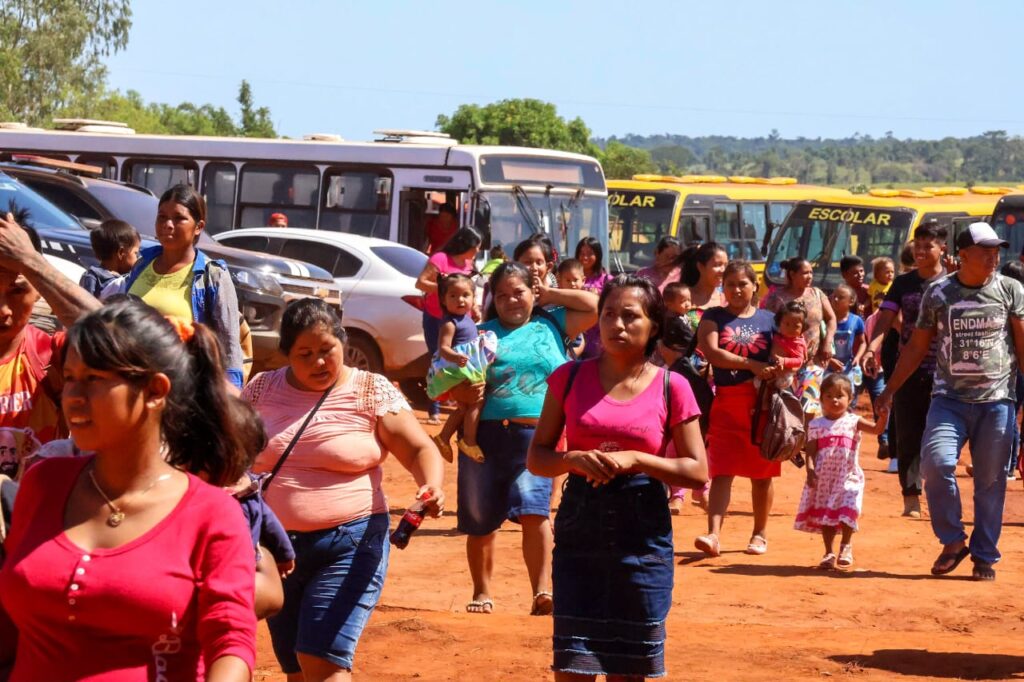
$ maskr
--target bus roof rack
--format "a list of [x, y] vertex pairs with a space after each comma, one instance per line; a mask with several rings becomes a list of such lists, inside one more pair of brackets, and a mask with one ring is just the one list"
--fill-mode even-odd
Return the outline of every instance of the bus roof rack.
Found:
[[632, 176], [632, 180], [636, 181], [693, 184], [719, 184], [728, 182], [738, 184], [779, 185], [792, 185], [798, 182], [796, 178], [788, 177], [765, 177], [706, 175], [692, 175], [674, 176], [651, 174], [636, 174]]
[[402, 129], [379, 129], [373, 131], [373, 134], [383, 136], [375, 142], [418, 144], [436, 144], [453, 146], [458, 143], [451, 136], [445, 133], [434, 131], [404, 130]]
[[344, 138], [339, 135], [331, 133], [312, 133], [302, 136], [303, 141], [332, 142], [343, 142]]
[[127, 135], [135, 135], [135, 130], [129, 127], [126, 123], [114, 121], [107, 121], [94, 119], [74, 118], [55, 118], [53, 122], [57, 130], [88, 133], [97, 133]]

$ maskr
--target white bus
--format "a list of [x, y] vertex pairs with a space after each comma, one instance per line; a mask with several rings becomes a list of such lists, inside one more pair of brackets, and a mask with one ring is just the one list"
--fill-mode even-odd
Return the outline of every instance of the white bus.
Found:
[[152, 135], [137, 134], [122, 123], [63, 119], [58, 130], [33, 129], [17, 124], [0, 124], [0, 162], [21, 155], [37, 155], [99, 166], [107, 177], [144, 186], [158, 195], [175, 183], [186, 182], [199, 189], [209, 203], [208, 230], [213, 233], [236, 228], [266, 226], [272, 213], [284, 213], [291, 227], [313, 227], [387, 239], [421, 249], [426, 245], [426, 222], [445, 203], [456, 209], [462, 225], [473, 225], [484, 234], [486, 247], [502, 244], [509, 256], [517, 243], [536, 231], [551, 236], [560, 254], [570, 254], [581, 237], [597, 237], [608, 255], [607, 190], [600, 162], [590, 156], [532, 148], [462, 145], [442, 133], [392, 130], [375, 131], [381, 138], [372, 142], [349, 142], [332, 135], [309, 135], [301, 140]]

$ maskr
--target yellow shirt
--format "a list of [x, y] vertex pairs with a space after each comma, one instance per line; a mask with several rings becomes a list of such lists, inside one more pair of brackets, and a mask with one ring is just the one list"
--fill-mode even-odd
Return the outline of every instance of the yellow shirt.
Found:
[[166, 316], [173, 316], [188, 321], [193, 321], [193, 314], [191, 302], [191, 290], [193, 278], [193, 271], [191, 267], [184, 267], [176, 272], [165, 275], [158, 275], [153, 268], [153, 261], [142, 271], [127, 293], [138, 296], [145, 302]]
[[868, 287], [868, 292], [871, 302], [873, 310], [878, 310], [880, 305], [892, 284], [892, 281], [884, 285], [876, 281], [872, 281]]

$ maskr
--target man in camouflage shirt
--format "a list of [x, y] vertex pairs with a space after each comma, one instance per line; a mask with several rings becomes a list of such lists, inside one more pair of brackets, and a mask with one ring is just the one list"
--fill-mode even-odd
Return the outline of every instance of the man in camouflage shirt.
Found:
[[[924, 295], [915, 329], [879, 402], [887, 411], [893, 393], [910, 376], [927, 353], [933, 338], [937, 340], [934, 385], [921, 448], [921, 463], [932, 528], [944, 548], [930, 570], [935, 576], [952, 572], [969, 554], [974, 564], [973, 577], [977, 580], [995, 580], [994, 564], [1001, 558], [997, 546], [1001, 530], [1008, 464], [1014, 439], [1016, 366], [1024, 366], [1024, 285], [996, 273], [1000, 248], [1008, 246], [987, 223], [973, 223], [956, 238], [961, 263], [958, 271], [931, 284]], [[974, 479], [974, 527], [969, 540], [963, 526], [960, 496], [955, 473], [960, 450], [966, 441], [970, 444]]]

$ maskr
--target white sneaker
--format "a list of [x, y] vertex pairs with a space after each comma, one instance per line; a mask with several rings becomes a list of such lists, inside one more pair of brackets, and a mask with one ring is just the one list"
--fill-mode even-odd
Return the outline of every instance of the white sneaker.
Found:
[[894, 458], [891, 458], [886, 472], [891, 474], [899, 472], [898, 465], [898, 460]]
[[1017, 480], [1017, 477], [1015, 473], [1012, 473], [1008, 474], [1007, 479], [1009, 481], [1013, 481]]

